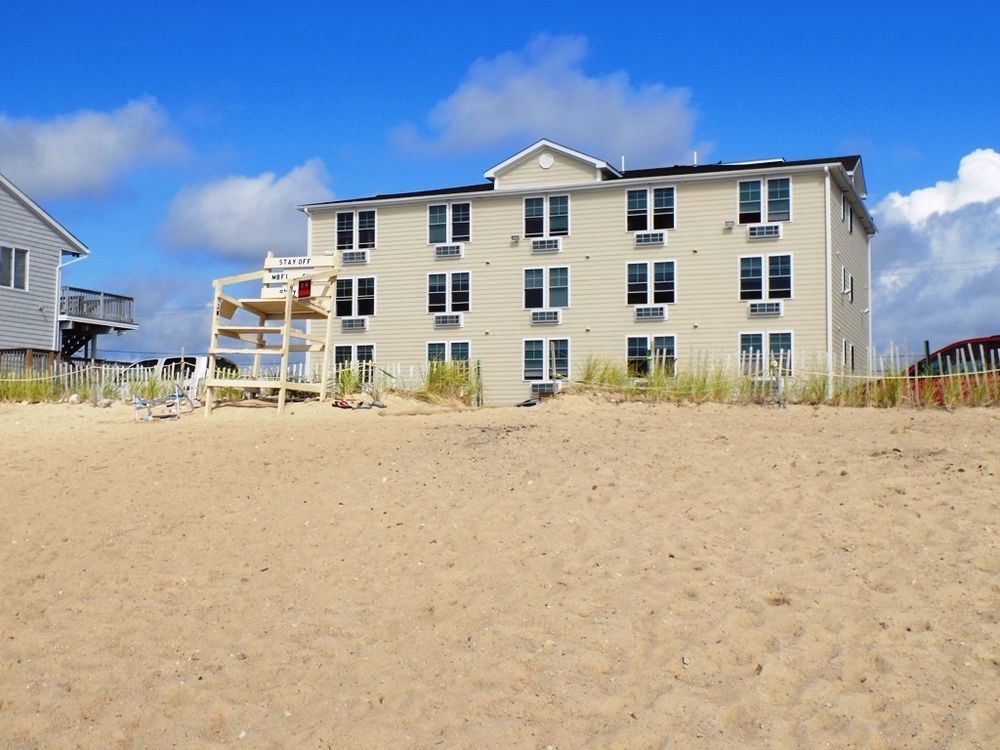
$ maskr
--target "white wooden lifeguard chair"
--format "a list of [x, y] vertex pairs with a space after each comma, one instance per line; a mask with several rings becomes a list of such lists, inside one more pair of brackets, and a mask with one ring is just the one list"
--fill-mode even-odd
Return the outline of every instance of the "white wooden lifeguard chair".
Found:
[[[214, 280], [214, 307], [206, 381], [206, 416], [210, 415], [215, 403], [218, 389], [242, 389], [246, 391], [276, 390], [278, 394], [278, 415], [283, 414], [288, 390], [316, 393], [323, 402], [327, 395], [332, 327], [329, 319], [333, 316], [336, 280], [339, 271], [334, 255], [276, 257], [269, 251], [262, 270]], [[289, 354], [308, 351], [320, 355], [321, 367], [319, 382], [289, 382]], [[216, 355], [253, 355], [251, 374], [246, 377], [216, 372]], [[261, 295], [255, 298], [238, 298], [224, 292], [226, 286], [261, 281]], [[280, 361], [277, 379], [261, 377], [261, 357], [265, 355], [279, 355]], [[324, 320], [323, 336], [313, 335], [306, 330], [304, 323], [311, 320]], [[255, 324], [229, 323], [240, 310], [257, 319]], [[221, 339], [235, 340], [240, 345], [220, 346]]]

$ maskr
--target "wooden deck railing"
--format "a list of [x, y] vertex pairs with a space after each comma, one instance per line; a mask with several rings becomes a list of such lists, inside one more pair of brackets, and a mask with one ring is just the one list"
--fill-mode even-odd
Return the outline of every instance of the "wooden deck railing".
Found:
[[135, 323], [134, 298], [97, 291], [65, 286], [61, 289], [60, 316], [132, 325]]

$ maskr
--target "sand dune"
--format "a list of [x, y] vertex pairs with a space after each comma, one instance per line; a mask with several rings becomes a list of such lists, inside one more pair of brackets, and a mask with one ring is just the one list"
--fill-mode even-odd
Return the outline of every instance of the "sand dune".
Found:
[[1000, 513], [1000, 414], [994, 410], [878, 410], [625, 404], [571, 395], [531, 407], [452, 411], [394, 400], [386, 410], [344, 411], [317, 404], [294, 404], [283, 419], [263, 409], [228, 408], [175, 421], [135, 422], [128, 406], [0, 405], [0, 746], [7, 748], [273, 747], [332, 748], [659, 748], [724, 747], [991, 748], [1000, 736]]

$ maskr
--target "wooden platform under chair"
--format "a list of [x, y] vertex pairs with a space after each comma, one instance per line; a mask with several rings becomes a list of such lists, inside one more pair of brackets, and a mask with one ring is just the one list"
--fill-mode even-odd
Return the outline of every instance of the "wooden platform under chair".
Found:
[[[269, 252], [261, 270], [214, 280], [214, 303], [206, 391], [206, 416], [210, 415], [215, 404], [218, 389], [241, 389], [245, 391], [269, 389], [278, 391], [278, 414], [283, 414], [288, 390], [316, 393], [322, 402], [327, 396], [330, 357], [336, 281], [339, 269], [334, 255], [278, 257]], [[321, 355], [320, 383], [289, 381], [289, 353], [307, 352]], [[216, 370], [216, 355], [253, 355], [253, 366], [249, 377], [221, 377]], [[261, 296], [253, 298], [239, 298], [226, 293], [225, 287], [254, 281], [261, 282]], [[260, 377], [262, 355], [278, 355], [280, 359], [278, 379]], [[310, 320], [323, 320], [325, 332], [321, 337], [307, 332], [303, 323]], [[241, 311], [256, 322], [228, 323]], [[234, 342], [233, 346], [221, 346], [222, 339]]]

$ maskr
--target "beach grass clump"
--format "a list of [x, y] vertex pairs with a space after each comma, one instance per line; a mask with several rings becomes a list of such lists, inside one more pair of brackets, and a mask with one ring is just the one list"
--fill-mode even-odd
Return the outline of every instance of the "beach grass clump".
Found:
[[438, 403], [456, 401], [469, 405], [474, 403], [479, 392], [479, 384], [468, 362], [462, 361], [431, 362], [426, 372], [423, 384], [411, 394], [416, 399], [431, 403]]
[[65, 388], [58, 378], [37, 376], [27, 377], [0, 373], [0, 401], [20, 402], [25, 401], [33, 403], [42, 402], [52, 402], [61, 400], [65, 394]]

